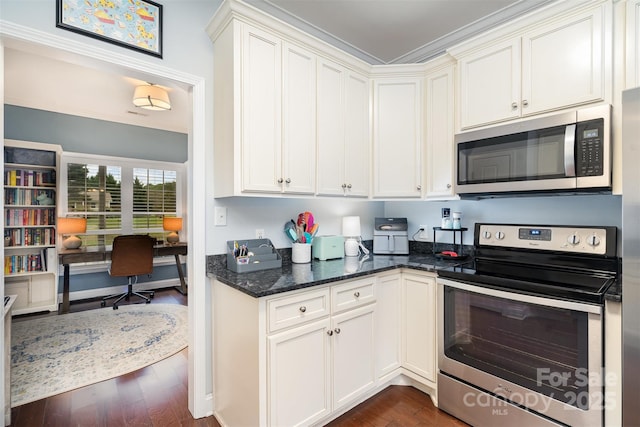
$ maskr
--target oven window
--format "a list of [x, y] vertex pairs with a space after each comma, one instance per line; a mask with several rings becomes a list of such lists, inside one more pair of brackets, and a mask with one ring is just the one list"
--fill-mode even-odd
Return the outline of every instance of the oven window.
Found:
[[564, 164], [564, 149], [565, 125], [541, 130], [527, 132], [492, 138], [488, 140], [466, 142], [458, 144], [458, 184], [470, 184], [562, 178], [567, 176]]
[[571, 310], [548, 307], [485, 295], [444, 286], [444, 352], [447, 357], [582, 409], [588, 409], [589, 403], [575, 397], [588, 395], [588, 314]]

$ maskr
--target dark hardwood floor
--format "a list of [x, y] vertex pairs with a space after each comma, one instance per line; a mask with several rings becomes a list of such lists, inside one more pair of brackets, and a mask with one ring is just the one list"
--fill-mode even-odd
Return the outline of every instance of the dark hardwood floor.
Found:
[[[23, 427], [58, 426], [62, 427], [83, 426], [127, 427], [134, 426], [153, 426], [162, 427], [177, 426], [220, 427], [214, 416], [194, 420], [188, 409], [188, 351], [184, 350], [164, 360], [129, 374], [20, 406], [12, 409], [12, 426]], [[428, 396], [412, 387], [402, 386], [391, 386], [351, 410], [327, 425], [333, 427], [359, 426], [364, 427], [384, 426], [389, 427], [422, 426], [459, 427], [467, 425], [435, 408]], [[173, 288], [157, 291], [152, 303], [187, 304], [187, 298]], [[100, 300], [72, 303], [70, 311], [75, 312], [100, 308]], [[17, 321], [35, 317], [31, 315], [13, 318]]]

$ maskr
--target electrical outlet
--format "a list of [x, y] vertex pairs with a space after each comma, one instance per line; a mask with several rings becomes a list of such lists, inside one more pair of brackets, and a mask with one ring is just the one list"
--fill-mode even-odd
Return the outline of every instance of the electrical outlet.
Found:
[[265, 234], [264, 229], [256, 229], [255, 232], [255, 236], [257, 239], [261, 239], [265, 238]]
[[214, 210], [214, 225], [217, 226], [226, 226], [227, 224], [227, 208], [225, 207], [216, 206]]
[[419, 228], [419, 232], [416, 237], [416, 240], [421, 241], [428, 241], [430, 240], [430, 236], [428, 230], [428, 226], [426, 225], [420, 225]]

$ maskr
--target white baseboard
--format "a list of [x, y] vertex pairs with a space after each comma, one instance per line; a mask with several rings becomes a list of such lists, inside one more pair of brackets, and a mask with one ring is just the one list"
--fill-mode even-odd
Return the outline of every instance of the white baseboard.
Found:
[[[99, 298], [110, 295], [119, 293], [123, 293], [127, 291], [127, 285], [121, 285], [119, 286], [107, 287], [78, 291], [72, 291], [69, 295], [71, 301]], [[165, 288], [176, 287], [180, 287], [180, 282], [178, 278], [170, 279], [146, 282], [136, 285], [134, 289], [141, 290], [148, 290]], [[62, 293], [58, 293], [58, 303], [62, 303]]]

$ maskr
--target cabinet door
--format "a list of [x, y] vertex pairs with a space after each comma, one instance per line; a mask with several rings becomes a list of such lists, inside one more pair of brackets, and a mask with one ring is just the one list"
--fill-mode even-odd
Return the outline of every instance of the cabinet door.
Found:
[[625, 55], [626, 69], [626, 89], [640, 86], [640, 0], [628, 0], [626, 4], [626, 51]]
[[317, 111], [318, 176], [317, 191], [318, 195], [344, 195], [346, 186], [345, 177], [345, 159], [344, 148], [345, 138], [344, 95], [344, 81], [345, 69], [325, 59], [318, 58]]
[[282, 177], [285, 192], [311, 194], [315, 193], [316, 162], [316, 57], [311, 53], [295, 45], [285, 43], [283, 53], [283, 173]]
[[522, 40], [522, 115], [529, 115], [551, 110], [604, 99], [603, 77], [604, 73], [604, 31], [602, 6], [598, 8], [549, 25], [526, 34]]
[[332, 342], [333, 364], [333, 407], [334, 411], [360, 396], [363, 392], [375, 385], [375, 371], [374, 356], [375, 352], [374, 315], [375, 304], [371, 304], [332, 317], [332, 327], [333, 331]]
[[53, 310], [57, 309], [56, 304], [56, 298], [57, 282], [52, 274], [43, 274], [39, 275], [36, 275], [31, 278], [30, 303], [34, 306], [42, 307], [43, 306], [48, 306]]
[[482, 50], [463, 58], [459, 61], [460, 83], [460, 125], [463, 129], [516, 118], [520, 116], [520, 107], [521, 93], [520, 86], [521, 70], [520, 39], [518, 38]]
[[425, 113], [426, 121], [426, 157], [425, 166], [427, 179], [426, 198], [452, 198], [454, 194], [453, 184], [454, 176], [454, 86], [454, 66], [452, 65], [441, 70], [429, 74], [426, 78], [426, 109]]
[[4, 291], [5, 295], [16, 295], [17, 297], [13, 306], [13, 310], [17, 310], [24, 309], [28, 308], [30, 304], [30, 278], [25, 278], [25, 279], [9, 281], [5, 279], [5, 287]]
[[401, 361], [401, 274], [394, 274], [393, 275], [380, 277], [377, 284], [376, 323], [376, 370], [377, 380], [393, 372], [400, 367]]
[[330, 319], [321, 320], [268, 337], [269, 355], [268, 381], [269, 397], [269, 412], [268, 417], [271, 426], [296, 426], [309, 425], [331, 412], [330, 367], [330, 342], [333, 338], [328, 335]]
[[367, 197], [369, 193], [370, 177], [370, 151], [369, 116], [369, 93], [368, 78], [354, 73], [348, 73], [345, 80], [345, 180], [346, 186], [345, 195], [350, 196]]
[[281, 81], [282, 77], [281, 64], [281, 40], [272, 35], [244, 24], [242, 34], [242, 99], [241, 103], [242, 115], [242, 191], [273, 192], [281, 192], [281, 187], [278, 181], [282, 176], [281, 155]]
[[431, 381], [436, 380], [436, 293], [436, 283], [435, 278], [415, 275], [403, 274], [402, 299], [403, 313], [404, 313], [402, 329], [403, 333], [403, 341], [402, 345], [403, 353], [403, 367]]
[[381, 79], [374, 82], [374, 125], [373, 138], [374, 144], [373, 197], [421, 197], [421, 178], [422, 110], [422, 83], [420, 79], [414, 78], [406, 79]]

